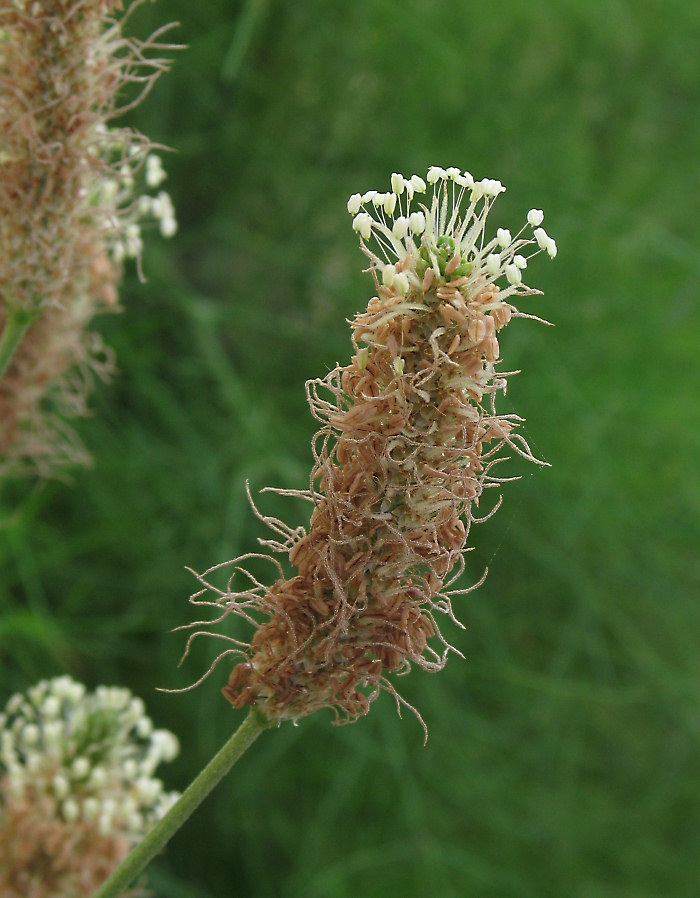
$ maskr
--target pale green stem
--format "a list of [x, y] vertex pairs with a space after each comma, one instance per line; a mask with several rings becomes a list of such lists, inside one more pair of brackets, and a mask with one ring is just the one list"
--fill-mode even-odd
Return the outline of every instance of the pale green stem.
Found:
[[0, 381], [4, 376], [7, 369], [28, 327], [38, 318], [40, 313], [35, 311], [31, 312], [21, 308], [9, 306], [7, 310], [5, 323], [0, 338]]
[[118, 898], [132, 883], [236, 762], [270, 723], [258, 710], [252, 708], [244, 721], [210, 762], [198, 775], [177, 801], [134, 848], [94, 894], [92, 898]]

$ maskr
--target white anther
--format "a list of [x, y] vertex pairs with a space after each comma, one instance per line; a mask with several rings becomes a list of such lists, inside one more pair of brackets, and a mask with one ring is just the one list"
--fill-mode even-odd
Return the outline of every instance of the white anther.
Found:
[[70, 784], [67, 778], [63, 775], [59, 773], [53, 777], [52, 782], [53, 791], [58, 798], [62, 798], [69, 794], [70, 790]]
[[404, 190], [406, 182], [402, 174], [398, 173], [392, 173], [391, 179], [392, 191], [397, 195], [401, 195]]
[[168, 238], [173, 236], [177, 231], [178, 226], [176, 219], [172, 216], [165, 216], [160, 221], [159, 229], [163, 237]]
[[408, 292], [410, 285], [407, 275], [403, 272], [397, 274], [393, 282], [393, 287], [396, 292], [404, 296]]
[[81, 779], [87, 776], [90, 771], [90, 762], [86, 757], [80, 756], [75, 759], [71, 767], [72, 774], [78, 779]]
[[547, 241], [550, 239], [546, 232], [544, 228], [539, 227], [534, 230], [533, 234], [538, 245], [541, 250], [546, 249]]
[[40, 734], [39, 728], [34, 724], [27, 724], [22, 731], [22, 735], [24, 742], [28, 745], [35, 745], [39, 742]]
[[395, 219], [392, 229], [393, 236], [398, 239], [402, 239], [407, 235], [409, 227], [409, 219], [404, 216], [400, 216]]
[[505, 267], [505, 274], [508, 281], [511, 285], [518, 286], [522, 281], [522, 275], [520, 269], [514, 264], [507, 264]]
[[431, 184], [435, 184], [438, 180], [446, 178], [446, 171], [441, 167], [436, 166], [432, 166], [428, 171], [427, 176], [427, 181]]
[[358, 232], [359, 232], [363, 239], [366, 240], [370, 238], [373, 219], [368, 213], [363, 212], [357, 214], [353, 220], [353, 229]]
[[157, 187], [166, 179], [167, 175], [163, 168], [161, 160], [159, 156], [150, 153], [146, 158], [145, 166], [146, 170], [145, 178], [148, 186], [153, 188]]
[[394, 210], [396, 206], [397, 200], [397, 195], [394, 193], [386, 193], [384, 197], [384, 201], [383, 206], [385, 212], [389, 215], [393, 215]]
[[425, 215], [422, 211], [412, 213], [409, 217], [409, 225], [412, 232], [417, 235], [421, 234], [425, 231], [426, 225]]
[[347, 211], [352, 215], [356, 215], [358, 212], [362, 204], [362, 197], [359, 193], [355, 193], [348, 199], [347, 206]]
[[70, 798], [63, 802], [61, 808], [62, 814], [66, 822], [73, 823], [78, 820], [80, 813], [80, 809], [78, 804], [74, 799]]
[[55, 718], [60, 712], [61, 704], [59, 699], [54, 695], [50, 695], [45, 700], [41, 708], [42, 716], [46, 718]]
[[486, 269], [488, 274], [493, 276], [497, 275], [500, 271], [501, 267], [500, 256], [497, 254], [489, 254], [486, 258]]
[[511, 232], [507, 229], [499, 228], [496, 235], [498, 244], [504, 249], [509, 246], [512, 241]]

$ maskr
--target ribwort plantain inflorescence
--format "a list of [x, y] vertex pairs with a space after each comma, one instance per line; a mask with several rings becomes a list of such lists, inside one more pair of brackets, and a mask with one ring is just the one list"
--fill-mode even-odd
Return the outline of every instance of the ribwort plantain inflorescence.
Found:
[[[190, 639], [207, 632], [228, 643], [214, 663], [229, 655], [241, 657], [222, 692], [235, 707], [255, 706], [271, 721], [300, 718], [322, 707], [332, 707], [339, 721], [352, 721], [364, 714], [383, 687], [405, 705], [388, 676], [418, 666], [431, 671], [442, 669], [452, 648], [440, 633], [437, 612], [454, 619], [451, 598], [479, 585], [460, 590], [453, 585], [462, 572], [468, 535], [482, 492], [513, 478], [499, 478], [496, 466], [512, 451], [530, 461], [537, 461], [518, 429], [518, 415], [496, 413], [495, 398], [506, 386], [507, 372], [497, 371], [500, 355], [498, 334], [513, 317], [536, 317], [518, 311], [514, 301], [538, 292], [522, 281], [530, 259], [543, 252], [554, 258], [557, 245], [542, 227], [542, 210], [530, 209], [525, 226], [515, 236], [501, 227], [492, 238], [485, 233], [488, 212], [504, 188], [500, 181], [474, 178], [456, 168], [431, 167], [425, 178], [392, 174], [390, 191], [352, 195], [347, 205], [377, 289], [367, 308], [352, 321], [352, 362], [306, 384], [310, 412], [322, 424], [313, 442], [315, 460], [308, 490], [291, 491], [314, 506], [307, 531], [259, 514], [277, 538], [260, 541], [275, 554], [287, 556], [295, 571], [290, 577], [275, 556], [245, 556], [198, 575], [203, 587], [190, 601], [219, 611], [215, 621], [199, 621]], [[232, 613], [256, 626], [250, 644], [211, 629]], [[246, 560], [267, 557], [276, 573], [272, 584], [263, 583], [244, 568]], [[214, 586], [211, 574], [230, 565], [234, 571], [225, 589]]]

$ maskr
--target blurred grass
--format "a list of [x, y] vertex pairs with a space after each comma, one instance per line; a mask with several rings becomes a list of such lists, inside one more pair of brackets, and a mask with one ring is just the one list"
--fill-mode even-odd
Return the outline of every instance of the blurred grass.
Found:
[[[131, 121], [176, 151], [166, 162], [181, 229], [171, 244], [149, 241], [146, 286], [131, 278], [123, 291], [125, 312], [100, 323], [122, 369], [118, 380], [98, 392], [81, 432], [96, 461], [71, 484], [5, 484], [0, 522], [0, 699], [44, 675], [67, 671], [90, 683], [124, 683], [146, 699], [151, 715], [180, 734], [184, 749], [168, 780], [182, 787], [223, 741], [238, 719], [218, 694], [225, 670], [194, 692], [171, 696], [153, 690], [186, 686], [214, 656], [205, 644], [177, 671], [183, 637], [168, 630], [189, 620], [190, 565], [198, 570], [254, 548], [263, 531], [248, 509], [243, 485], [304, 486], [314, 425], [305, 408], [303, 382], [348, 357], [347, 319], [369, 299], [370, 285], [344, 206], [348, 194], [387, 183], [391, 171], [422, 172], [431, 164], [458, 165], [507, 184], [491, 225], [514, 225], [532, 205], [543, 208], [560, 250], [556, 263], [532, 263], [532, 281], [546, 292], [526, 309], [549, 318], [556, 328], [515, 321], [502, 338], [505, 367], [522, 369], [500, 407], [527, 416], [526, 436], [551, 469], [510, 468], [524, 478], [506, 489], [502, 511], [474, 532], [469, 577], [491, 568], [485, 586], [458, 604], [467, 632], [447, 633], [465, 653], [436, 678], [416, 672], [402, 683], [402, 693], [419, 707], [431, 730], [427, 747], [414, 720], [399, 720], [386, 696], [353, 728], [332, 729], [328, 714], [267, 734], [176, 839], [151, 876], [159, 895], [181, 898], [221, 895], [314, 898], [439, 895], [487, 898], [696, 898], [700, 871], [696, 855], [700, 829], [700, 660], [699, 299], [700, 7], [689, 0], [456, 3], [448, 0], [359, 0], [349, 4], [210, 1], [205, 9], [175, 0], [141, 8], [133, 25], [142, 34], [173, 16], [188, 48]], [[305, 509], [266, 495], [262, 508], [302, 524]]]

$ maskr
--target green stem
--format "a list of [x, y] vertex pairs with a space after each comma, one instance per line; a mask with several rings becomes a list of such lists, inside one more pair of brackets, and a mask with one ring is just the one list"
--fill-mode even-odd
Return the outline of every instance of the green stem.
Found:
[[19, 307], [7, 307], [5, 324], [0, 335], [0, 380], [2, 379], [28, 327], [38, 318], [40, 313], [35, 311], [31, 312]]
[[92, 898], [118, 898], [169, 840], [261, 733], [271, 723], [258, 711], [252, 708], [244, 721], [210, 762], [198, 775], [177, 801], [134, 848], [94, 894]]

